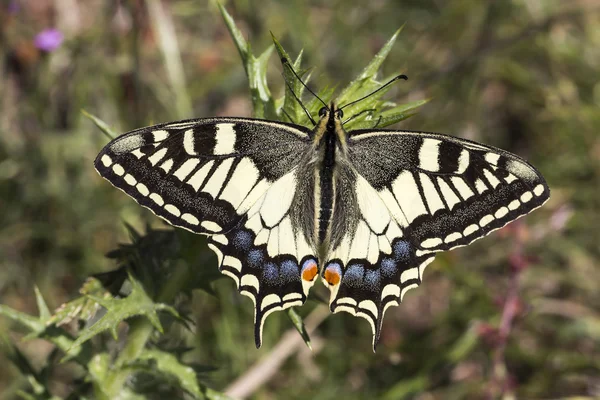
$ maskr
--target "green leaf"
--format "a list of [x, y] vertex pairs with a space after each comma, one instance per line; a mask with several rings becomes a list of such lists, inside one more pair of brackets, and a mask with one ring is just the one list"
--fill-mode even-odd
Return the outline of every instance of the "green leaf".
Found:
[[273, 50], [273, 45], [266, 49], [260, 56], [256, 57], [251, 52], [250, 46], [243, 36], [241, 32], [237, 27], [233, 19], [222, 5], [218, 3], [219, 9], [237, 48], [243, 63], [249, 82], [254, 117], [264, 119], [277, 120], [277, 114], [275, 110], [274, 101], [269, 90], [266, 79], [268, 60]]
[[180, 362], [175, 355], [161, 350], [153, 349], [145, 349], [140, 355], [138, 359], [135, 363], [147, 361], [152, 361], [157, 371], [161, 373], [157, 376], [163, 376], [168, 375], [171, 380], [175, 380], [179, 386], [185, 390], [196, 398], [202, 398], [203, 396], [199, 383], [197, 381], [196, 373], [193, 368]]
[[398, 36], [404, 27], [402, 25], [392, 36], [386, 43], [382, 48], [374, 57], [370, 63], [364, 68], [357, 78], [357, 80], [360, 80], [368, 78], [373, 78], [378, 72], [380, 67], [387, 57], [393, 46]]
[[37, 306], [39, 311], [40, 317], [39, 316], [40, 321], [47, 321], [50, 319], [51, 313], [37, 286], [35, 284], [34, 288]]
[[287, 308], [286, 313], [301, 336], [308, 348], [312, 351], [312, 347], [308, 333], [306, 330], [302, 317], [296, 312], [294, 307], [292, 307], [288, 309]]
[[174, 308], [165, 304], [158, 303], [154, 303], [151, 298], [147, 295], [141, 284], [130, 274], [129, 278], [131, 283], [131, 293], [123, 299], [107, 298], [87, 294], [88, 297], [106, 308], [106, 314], [93, 325], [81, 332], [79, 336], [73, 344], [73, 347], [80, 345], [95, 336], [109, 329], [114, 337], [117, 337], [116, 329], [119, 323], [129, 318], [136, 316], [145, 316], [157, 330], [162, 333], [163, 329], [157, 314], [158, 311], [166, 311], [179, 318], [179, 315]]
[[110, 140], [114, 139], [117, 135], [110, 127], [110, 126], [99, 118], [89, 113], [84, 110], [81, 110], [82, 114], [93, 122]]
[[99, 304], [86, 295], [90, 295], [109, 299], [112, 295], [107, 291], [99, 280], [92, 277], [86, 280], [80, 289], [82, 296], [60, 306], [48, 320], [48, 324], [52, 324], [59, 326], [69, 323], [76, 318], [85, 321], [90, 320], [100, 308]]
[[[305, 88], [300, 81], [294, 74], [289, 67], [285, 65], [283, 59], [286, 63], [290, 63], [299, 76], [303, 78], [304, 82], [308, 84], [309, 76], [305, 76], [307, 71], [300, 70], [303, 51], [301, 50], [296, 60], [292, 63], [291, 58], [271, 32], [272, 39], [276, 50], [282, 63], [282, 74], [286, 85], [283, 100], [282, 112], [279, 116], [279, 120], [283, 121], [296, 123], [302, 119], [307, 118], [301, 106], [296, 98], [301, 99], [303, 93]], [[291, 117], [292, 121], [287, 118], [286, 113]]]

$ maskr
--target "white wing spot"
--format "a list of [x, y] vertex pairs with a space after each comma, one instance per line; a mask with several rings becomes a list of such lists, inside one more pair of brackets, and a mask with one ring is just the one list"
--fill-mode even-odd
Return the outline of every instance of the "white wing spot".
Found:
[[258, 293], [259, 291], [259, 282], [257, 278], [253, 275], [249, 274], [245, 274], [247, 275], [242, 276], [240, 284], [240, 286], [249, 286], [255, 288]]
[[102, 156], [101, 159], [102, 164], [106, 167], [109, 167], [112, 163], [112, 159], [106, 154]]
[[261, 303], [260, 308], [262, 310], [263, 310], [267, 307], [274, 304], [281, 303], [281, 298], [276, 294], [270, 294], [266, 296], [265, 296]]
[[445, 243], [450, 243], [462, 238], [462, 234], [458, 232], [454, 232], [450, 234], [446, 236], [446, 237], [444, 240]]
[[439, 146], [441, 142], [439, 140], [426, 138], [424, 139], [419, 151], [419, 167], [424, 170], [432, 172], [436, 172], [439, 171], [439, 164], [438, 160], [439, 152]]
[[488, 163], [496, 166], [500, 157], [498, 154], [494, 153], [488, 153], [490, 152], [486, 153], [484, 157], [485, 159]]
[[517, 178], [517, 177], [511, 173], [507, 173], [509, 174], [503, 179], [509, 184], [518, 179]]
[[519, 200], [513, 200], [508, 206], [509, 210], [517, 210], [515, 209], [519, 208], [520, 204]]
[[233, 153], [234, 151], [236, 140], [236, 134], [234, 128], [234, 124], [230, 123], [222, 123], [217, 125], [217, 129], [215, 137], [216, 143], [214, 149], [214, 155], [225, 155]]
[[151, 194], [150, 194], [149, 198], [154, 201], [157, 205], [161, 206], [164, 205], [164, 201], [162, 197], [158, 194], [157, 193], [153, 193]]
[[181, 213], [179, 209], [175, 206], [171, 204], [168, 204], [164, 207], [166, 211], [178, 217], [182, 214]]
[[[221, 234], [219, 235], [213, 235], [211, 236], [211, 240], [215, 241], [223, 245], [228, 245], [229, 242], [226, 236]], [[182, 216], [182, 220], [184, 216], [191, 215], [189, 214], [185, 214]], [[195, 218], [196, 217], [191, 216], [191, 217]]]
[[378, 315], [378, 310], [376, 304], [371, 300], [362, 300], [358, 305], [358, 307], [367, 310], [371, 312], [376, 319]]
[[418, 279], [419, 275], [418, 269], [416, 268], [411, 268], [401, 273], [400, 279], [401, 283], [403, 283], [409, 280], [414, 279]]
[[234, 256], [225, 255], [224, 259], [223, 260], [223, 265], [231, 267], [235, 269], [239, 272], [241, 272], [242, 266], [241, 262], [238, 258], [232, 257]]
[[390, 295], [395, 297], [399, 297], [400, 293], [400, 288], [398, 285], [394, 284], [388, 284], [383, 288], [381, 297], [382, 299]]
[[140, 149], [134, 149], [134, 150], [130, 152], [139, 159], [143, 158], [145, 155], [146, 154], [142, 153]]
[[119, 164], [114, 164], [112, 168], [114, 173], [117, 175], [122, 176], [125, 172], [124, 168]]
[[193, 129], [189, 129], [184, 132], [183, 144], [184, 148], [184, 150], [190, 155], [198, 155], [195, 151], [195, 142], [194, 133]]
[[509, 211], [507, 207], [502, 207], [498, 209], [494, 215], [497, 219], [503, 218], [505, 216], [509, 213]]
[[479, 223], [480, 226], [483, 227], [487, 225], [493, 221], [494, 219], [495, 218], [491, 215], [489, 214], [483, 217], [482, 217]]
[[208, 231], [213, 232], [217, 232], [222, 230], [222, 227], [218, 224], [212, 221], [202, 221], [202, 222], [200, 225], [200, 226]]
[[457, 174], [461, 174], [465, 172], [469, 165], [470, 161], [470, 155], [468, 151], [464, 149], [462, 149], [458, 160], [458, 166], [456, 172]]
[[133, 186], [135, 186], [137, 182], [137, 180], [130, 174], [126, 174], [124, 177], [125, 182], [130, 185]]
[[149, 192], [149, 190], [146, 185], [145, 185], [142, 183], [138, 183], [136, 186], [137, 189], [140, 194], [144, 196], [148, 196]]
[[168, 138], [169, 134], [169, 132], [165, 130], [155, 130], [157, 131], [153, 131], [153, 134], [154, 142], [160, 142]]
[[524, 203], [526, 203], [530, 201], [533, 197], [532, 193], [529, 190], [521, 195], [520, 200]]
[[443, 243], [441, 238], [430, 238], [425, 240], [421, 243], [421, 246], [424, 248], [433, 248]]
[[303, 297], [301, 293], [289, 293], [285, 295], [284, 296], [282, 300], [285, 302], [287, 302], [291, 300], [302, 300]]
[[539, 184], [534, 188], [533, 193], [537, 196], [539, 196], [543, 194], [545, 189], [543, 185]]
[[[194, 215], [188, 213], [184, 213], [181, 217], [182, 220], [192, 225], [199, 225], [200, 222], [199, 221]], [[215, 237], [212, 238], [215, 239]]]
[[470, 235], [478, 230], [479, 230], [479, 226], [475, 224], [473, 224], [466, 227], [463, 232], [463, 235], [466, 236]]

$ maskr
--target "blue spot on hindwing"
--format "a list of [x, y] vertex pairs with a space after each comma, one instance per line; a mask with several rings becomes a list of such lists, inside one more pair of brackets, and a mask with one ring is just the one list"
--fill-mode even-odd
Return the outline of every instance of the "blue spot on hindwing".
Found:
[[280, 272], [281, 278], [284, 282], [300, 281], [300, 274], [297, 263], [291, 260], [284, 260], [281, 264], [280, 268]]
[[264, 257], [263, 250], [256, 248], [249, 251], [247, 256], [248, 264], [251, 268], [260, 268], [264, 262]]
[[359, 287], [363, 281], [364, 271], [364, 266], [360, 264], [353, 264], [348, 266], [344, 275], [343, 279], [343, 283], [348, 286], [353, 287]]
[[405, 263], [409, 262], [411, 255], [411, 247], [410, 243], [404, 240], [399, 240], [393, 244], [393, 254], [396, 261], [400, 262]]
[[272, 283], [276, 283], [276, 282], [279, 278], [279, 269], [275, 263], [271, 262], [267, 262], [264, 266], [262, 276], [265, 281]]
[[253, 239], [251, 233], [246, 230], [240, 230], [234, 234], [233, 240], [233, 244], [238, 251], [248, 251], [252, 245]]
[[397, 262], [394, 260], [390, 258], [384, 258], [381, 262], [381, 272], [384, 277], [388, 278], [392, 278], [398, 273]]
[[380, 283], [380, 274], [379, 270], [368, 270], [370, 269], [366, 270], [364, 282], [366, 287], [372, 291], [375, 291], [379, 289]]

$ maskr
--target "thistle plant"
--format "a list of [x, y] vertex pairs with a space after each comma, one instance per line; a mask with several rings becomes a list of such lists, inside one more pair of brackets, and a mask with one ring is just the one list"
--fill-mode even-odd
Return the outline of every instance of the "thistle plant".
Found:
[[[53, 399], [51, 380], [53, 369], [61, 363], [72, 363], [78, 366], [78, 379], [73, 383], [70, 398], [95, 398], [102, 399], [189, 398], [226, 399], [227, 395], [209, 388], [206, 383], [215, 367], [187, 362], [185, 356], [195, 348], [169, 335], [177, 328], [193, 332], [198, 321], [194, 321], [189, 310], [192, 291], [201, 291], [200, 297], [215, 295], [212, 283], [221, 276], [216, 267], [215, 257], [206, 251], [205, 238], [172, 228], [156, 229], [148, 227], [142, 232], [126, 224], [131, 241], [106, 254], [116, 263], [113, 271], [89, 277], [81, 287], [79, 296], [51, 312], [39, 290], [35, 289], [39, 315], [34, 317], [0, 304], [0, 315], [19, 323], [28, 333], [24, 341], [36, 338], [50, 342], [54, 347], [41, 370], [36, 370], [24, 354], [9, 340], [4, 340], [4, 350], [30, 384], [18, 392], [22, 399]], [[248, 79], [254, 117], [311, 126], [309, 115], [316, 116], [322, 104], [315, 96], [309, 96], [299, 76], [309, 85], [312, 72], [302, 65], [303, 52], [293, 59], [274, 36], [272, 45], [257, 57], [230, 15], [220, 6], [222, 16], [237, 48]], [[352, 118], [346, 125], [347, 130], [376, 127], [382, 128], [410, 117], [425, 100], [398, 105], [383, 99], [390, 86], [348, 107], [344, 113]], [[316, 92], [325, 103], [334, 99], [341, 106], [372, 93], [395, 76], [379, 78], [379, 71], [399, 34], [398, 29], [352, 82], [339, 91], [329, 87]], [[274, 98], [267, 83], [267, 65], [274, 49], [283, 63], [281, 69], [287, 86], [282, 97]], [[310, 347], [310, 339], [301, 317], [293, 308], [286, 312], [304, 342]], [[85, 113], [107, 136], [116, 137], [109, 124], [90, 114]], [[286, 64], [290, 64], [297, 73], [297, 77]], [[249, 307], [246, 301], [240, 307]]]

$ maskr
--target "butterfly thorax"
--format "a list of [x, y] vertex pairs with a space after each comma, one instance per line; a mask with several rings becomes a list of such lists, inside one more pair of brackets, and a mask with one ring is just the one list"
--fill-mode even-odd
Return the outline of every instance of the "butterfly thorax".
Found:
[[320, 119], [313, 131], [313, 147], [317, 155], [317, 162], [314, 169], [315, 179], [315, 226], [314, 239], [320, 248], [327, 249], [331, 240], [334, 212], [336, 201], [339, 197], [336, 183], [339, 172], [340, 159], [344, 159], [347, 148], [347, 134], [342, 125], [341, 113], [333, 101], [328, 108], [323, 108], [320, 113]]

